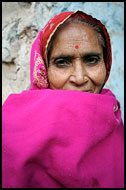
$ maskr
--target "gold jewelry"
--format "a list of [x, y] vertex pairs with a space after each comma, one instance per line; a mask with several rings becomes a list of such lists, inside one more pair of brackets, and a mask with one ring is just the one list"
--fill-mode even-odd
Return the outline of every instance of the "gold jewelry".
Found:
[[84, 82], [88, 81], [88, 79], [85, 75], [84, 78]]

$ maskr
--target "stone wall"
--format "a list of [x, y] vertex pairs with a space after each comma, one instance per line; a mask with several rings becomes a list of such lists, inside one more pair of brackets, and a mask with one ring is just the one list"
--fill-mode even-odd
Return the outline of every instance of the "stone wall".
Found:
[[121, 104], [122, 115], [122, 119], [124, 119], [124, 60], [124, 3], [122, 2], [2, 2], [2, 102], [3, 104], [9, 94], [14, 93], [18, 93], [29, 88], [30, 82], [30, 56], [31, 46], [38, 33], [44, 26], [50, 18], [61, 12], [81, 10], [101, 20], [106, 26], [110, 35], [112, 46], [113, 60], [110, 78], [105, 86], [106, 88], [110, 88], [115, 94], [117, 98]]

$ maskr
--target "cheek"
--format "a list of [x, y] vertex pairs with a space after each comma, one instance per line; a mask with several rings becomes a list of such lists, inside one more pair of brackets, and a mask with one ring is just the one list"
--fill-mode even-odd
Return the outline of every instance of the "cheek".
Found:
[[105, 80], [106, 76], [106, 69], [105, 64], [100, 64], [102, 65], [98, 65], [97, 68], [93, 68], [90, 72], [90, 76], [92, 80], [95, 84], [97, 86], [102, 86]]
[[68, 78], [67, 74], [65, 74], [65, 73], [61, 68], [61, 70], [56, 68], [50, 67], [48, 69], [48, 78], [50, 86], [52, 89], [62, 89], [66, 82]]

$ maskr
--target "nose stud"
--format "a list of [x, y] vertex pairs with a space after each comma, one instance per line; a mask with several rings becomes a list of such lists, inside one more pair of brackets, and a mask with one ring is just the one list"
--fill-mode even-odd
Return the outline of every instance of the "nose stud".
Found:
[[88, 80], [88, 79], [85, 75], [84, 77], [84, 82], [87, 82]]

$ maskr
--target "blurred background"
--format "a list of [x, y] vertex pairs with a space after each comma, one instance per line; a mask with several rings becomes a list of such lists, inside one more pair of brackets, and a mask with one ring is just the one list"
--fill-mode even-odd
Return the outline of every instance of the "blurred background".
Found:
[[111, 71], [110, 76], [104, 88], [109, 88], [116, 96], [116, 97], [120, 102], [121, 106], [122, 118], [124, 122], [124, 2], [2, 2], [2, 105], [10, 93], [19, 93], [29, 88], [30, 84], [30, 53], [32, 44], [40, 30], [45, 26], [49, 19], [61, 12], [81, 10], [87, 13], [100, 20], [106, 27], [110, 35], [111, 42], [112, 46], [112, 67]]

